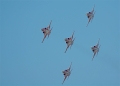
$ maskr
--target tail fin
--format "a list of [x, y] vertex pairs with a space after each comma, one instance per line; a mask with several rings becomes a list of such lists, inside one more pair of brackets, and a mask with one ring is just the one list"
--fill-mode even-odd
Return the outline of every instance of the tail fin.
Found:
[[72, 35], [72, 39], [74, 35], [75, 30]]
[[98, 47], [100, 39], [100, 37], [97, 44]]
[[69, 68], [70, 69], [71, 69], [72, 61], [71, 64]]
[[52, 19], [48, 27], [50, 28], [52, 21]]
[[95, 4], [94, 5], [92, 12], [93, 13], [94, 12]]

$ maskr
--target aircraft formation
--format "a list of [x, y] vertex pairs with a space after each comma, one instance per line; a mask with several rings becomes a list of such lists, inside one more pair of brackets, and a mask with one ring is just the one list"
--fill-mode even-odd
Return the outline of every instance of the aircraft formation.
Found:
[[[65, 42], [67, 45], [66, 49], [64, 53], [66, 53], [68, 48], [71, 48], [75, 40], [74, 35], [75, 31], [74, 31], [71, 37], [65, 38]], [[51, 26], [52, 20], [51, 20], [50, 24], [46, 27], [41, 29], [42, 33], [43, 31], [44, 37], [42, 41], [42, 43], [43, 43], [47, 35], [49, 37], [50, 34], [52, 30]], [[92, 61], [97, 54], [98, 56], [98, 54], [100, 47], [99, 43], [100, 39], [99, 39], [97, 44], [91, 47], [91, 49], [93, 53], [93, 54]], [[92, 22], [93, 19], [95, 14], [94, 7], [95, 9], [95, 5], [94, 4], [93, 10], [87, 13], [86, 15], [88, 19], [88, 22], [86, 28], [90, 22]], [[63, 76], [64, 74], [64, 79], [62, 85], [68, 76], [68, 79], [70, 75], [72, 70], [71, 71], [72, 61], [71, 64], [69, 68], [64, 70], [63, 72], [62, 70]]]

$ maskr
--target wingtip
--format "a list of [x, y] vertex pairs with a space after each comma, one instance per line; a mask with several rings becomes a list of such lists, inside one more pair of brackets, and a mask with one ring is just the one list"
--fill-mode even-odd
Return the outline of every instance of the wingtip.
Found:
[[87, 27], [89, 23], [85, 26]]
[[43, 43], [45, 41], [43, 40], [41, 43]]
[[93, 8], [94, 10], [95, 7], [95, 3]]
[[93, 62], [93, 57], [92, 60]]
[[68, 51], [66, 50], [64, 53], [66, 53]]

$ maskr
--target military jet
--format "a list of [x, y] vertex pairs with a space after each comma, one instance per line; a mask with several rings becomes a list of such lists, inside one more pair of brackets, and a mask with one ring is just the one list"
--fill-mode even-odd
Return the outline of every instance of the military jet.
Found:
[[[68, 48], [70, 47], [70, 48], [72, 47], [73, 43], [74, 42], [75, 38], [73, 39], [74, 33], [75, 31], [73, 33], [72, 36], [68, 38], [65, 38], [65, 42], [66, 42], [67, 46], [66, 50], [65, 50], [65, 54]], [[70, 46], [71, 46], [71, 47]]]
[[49, 37], [50, 34], [52, 30], [52, 27], [50, 30], [51, 22], [52, 24], [52, 19], [50, 23], [48, 26], [49, 27], [42, 28], [41, 31], [43, 32], [44, 36], [43, 41], [42, 39], [42, 44], [47, 35]]
[[93, 53], [93, 57], [92, 60], [93, 60], [95, 55], [98, 54], [100, 48], [99, 44], [99, 40], [101, 39], [99, 39], [97, 44], [92, 47], [91, 48], [94, 54]]
[[72, 61], [71, 64], [69, 68], [63, 71], [62, 70], [64, 77], [64, 79], [62, 85], [68, 76], [68, 79], [70, 75], [72, 70], [71, 69]]
[[87, 13], [88, 22], [86, 28], [88, 26], [89, 22], [91, 22], [93, 19], [95, 14], [94, 10], [95, 4], [92, 11]]

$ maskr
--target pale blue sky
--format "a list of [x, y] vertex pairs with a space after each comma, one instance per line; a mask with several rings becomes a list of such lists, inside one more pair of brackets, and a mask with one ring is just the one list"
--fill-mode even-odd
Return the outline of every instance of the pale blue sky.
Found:
[[[34, 0], [36, 1], [30, 0], [0, 0], [0, 36], [1, 34], [0, 47], [1, 51], [0, 56], [0, 66], [1, 64], [0, 73], [0, 86], [63, 86], [120, 86], [120, 44], [119, 46], [120, 40], [120, 25], [119, 27], [120, 21], [120, 0]], [[75, 36], [76, 38], [74, 44], [71, 49], [64, 53], [66, 46], [64, 39], [72, 35], [73, 31], [75, 31]], [[41, 28], [48, 26], [48, 25], [52, 19], [52, 25], [53, 29], [49, 38], [44, 40], [44, 43], [41, 42], [43, 38], [43, 34]], [[91, 46], [95, 45], [100, 37], [100, 42], [101, 46], [99, 54], [95, 58], [91, 62], [93, 54], [91, 50]], [[63, 70], [69, 67], [71, 62], [73, 63], [72, 68], [73, 70], [68, 80], [62, 85], [62, 82], [64, 77], [62, 73]], [[95, 3], [95, 9], [96, 13], [94, 18], [92, 22], [86, 27], [88, 20], [85, 14], [93, 9]]]

